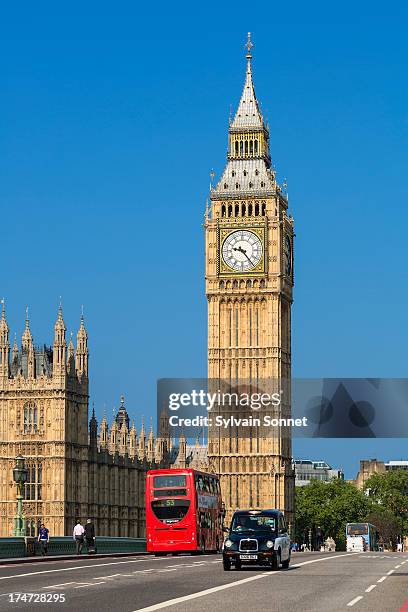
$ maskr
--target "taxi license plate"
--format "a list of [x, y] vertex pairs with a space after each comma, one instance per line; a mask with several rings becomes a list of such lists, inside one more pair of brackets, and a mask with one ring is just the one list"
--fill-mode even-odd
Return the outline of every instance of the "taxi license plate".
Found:
[[257, 560], [258, 556], [255, 554], [240, 554], [240, 559], [243, 560]]

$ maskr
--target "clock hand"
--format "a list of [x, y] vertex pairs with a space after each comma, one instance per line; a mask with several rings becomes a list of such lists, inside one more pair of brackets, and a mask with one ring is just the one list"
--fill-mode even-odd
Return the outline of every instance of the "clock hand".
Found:
[[251, 260], [247, 254], [247, 251], [241, 247], [235, 248], [234, 246], [233, 250], [237, 251], [242, 252], [249, 261], [253, 267], [255, 265], [252, 260]]

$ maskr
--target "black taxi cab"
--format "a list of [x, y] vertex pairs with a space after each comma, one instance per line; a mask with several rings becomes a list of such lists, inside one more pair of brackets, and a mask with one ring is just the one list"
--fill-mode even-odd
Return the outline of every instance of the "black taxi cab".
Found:
[[283, 513], [279, 510], [273, 509], [263, 510], [239, 510], [234, 513], [228, 534], [223, 544], [223, 567], [225, 571], [231, 570], [232, 564], [236, 570], [240, 570], [243, 564], [251, 564], [267, 566], [274, 570], [289, 567], [291, 550], [290, 541]]

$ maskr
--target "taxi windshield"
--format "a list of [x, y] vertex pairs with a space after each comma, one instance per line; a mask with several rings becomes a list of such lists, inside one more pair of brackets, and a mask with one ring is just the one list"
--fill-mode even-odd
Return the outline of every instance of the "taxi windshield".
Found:
[[251, 514], [244, 515], [240, 514], [233, 517], [231, 528], [231, 531], [240, 533], [245, 532], [275, 532], [276, 528], [276, 520], [274, 516], [256, 515], [249, 515]]

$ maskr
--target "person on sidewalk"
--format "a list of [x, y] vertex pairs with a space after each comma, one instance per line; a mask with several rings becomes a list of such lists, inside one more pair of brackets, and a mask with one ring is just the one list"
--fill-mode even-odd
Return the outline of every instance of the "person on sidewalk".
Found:
[[79, 555], [82, 553], [82, 549], [84, 541], [84, 535], [85, 531], [84, 528], [81, 523], [78, 519], [77, 522], [74, 528], [73, 533], [73, 538], [76, 543], [76, 554]]
[[88, 554], [90, 553], [94, 553], [95, 551], [95, 529], [94, 525], [91, 520], [92, 519], [87, 519], [87, 522], [85, 526], [85, 535], [86, 545], [87, 543]]
[[49, 534], [49, 530], [46, 528], [44, 522], [40, 527], [38, 537], [38, 542], [40, 543], [42, 556], [46, 556], [48, 552]]

